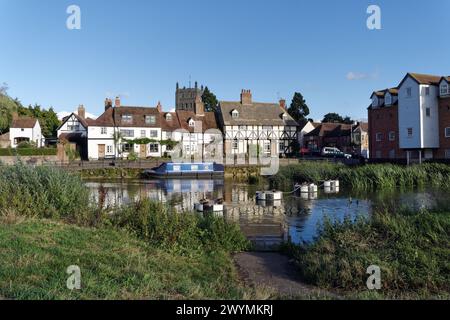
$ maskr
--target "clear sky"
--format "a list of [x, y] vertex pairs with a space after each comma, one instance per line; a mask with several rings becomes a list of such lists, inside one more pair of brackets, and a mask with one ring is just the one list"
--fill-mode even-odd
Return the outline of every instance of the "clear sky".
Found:
[[[356, 118], [365, 118], [371, 92], [398, 84], [406, 72], [412, 72], [450, 75], [450, 0], [413, 1], [319, 0], [229, 0], [225, 1], [209, 0], [145, 0], [112, 1], [94, 0], [0, 0], [0, 83], [5, 82], [10, 86], [9, 94], [20, 99], [25, 104], [39, 103], [44, 107], [52, 106], [58, 111], [74, 111], [79, 104], [84, 104], [88, 112], [98, 115], [102, 112], [104, 98], [121, 95], [124, 104], [155, 106], [160, 99], [166, 111], [174, 107], [175, 82], [188, 86], [190, 78], [208, 86], [222, 100], [238, 100], [241, 88], [252, 89], [254, 101], [269, 102], [278, 101], [279, 96], [286, 98], [289, 104], [295, 91], [301, 91], [311, 110], [311, 118], [320, 119], [326, 112], [336, 112]], [[366, 26], [367, 8], [371, 3], [381, 7], [382, 30], [369, 30]], [[67, 7], [76, 3], [81, 9], [81, 30], [66, 29]]]

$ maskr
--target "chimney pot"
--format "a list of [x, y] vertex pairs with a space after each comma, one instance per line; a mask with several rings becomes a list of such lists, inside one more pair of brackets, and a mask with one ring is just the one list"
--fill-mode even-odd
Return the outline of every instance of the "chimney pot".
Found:
[[118, 108], [119, 107], [121, 106], [121, 102], [119, 97], [117, 96], [115, 99], [115, 103], [114, 107]]
[[279, 104], [283, 109], [286, 109], [286, 100], [284, 99], [280, 99]]
[[159, 100], [157, 106], [158, 107], [156, 107], [159, 113], [160, 112], [161, 114], [162, 110], [162, 106]]
[[251, 90], [244, 90], [244, 88], [241, 92], [241, 104], [245, 105], [252, 104], [252, 97]]

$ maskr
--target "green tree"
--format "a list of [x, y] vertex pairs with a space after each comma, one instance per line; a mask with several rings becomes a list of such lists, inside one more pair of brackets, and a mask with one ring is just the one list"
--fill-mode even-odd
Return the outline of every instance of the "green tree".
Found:
[[310, 111], [302, 94], [296, 91], [291, 102], [290, 106], [287, 111], [298, 124], [302, 127], [307, 123], [307, 118], [305, 118], [309, 115]]
[[347, 116], [344, 118], [338, 114], [336, 113], [329, 113], [325, 115], [322, 121], [322, 122], [327, 123], [337, 123], [352, 124], [354, 121], [348, 116]]
[[217, 97], [207, 88], [209, 87], [205, 87], [202, 97], [202, 102], [204, 103], [206, 112], [207, 111], [216, 111], [218, 106], [218, 102]]

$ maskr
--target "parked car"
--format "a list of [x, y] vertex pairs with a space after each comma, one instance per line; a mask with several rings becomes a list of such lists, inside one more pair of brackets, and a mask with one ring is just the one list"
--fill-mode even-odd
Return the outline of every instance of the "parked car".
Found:
[[336, 157], [350, 159], [352, 156], [349, 154], [345, 153], [341, 151], [337, 148], [333, 147], [324, 147], [322, 150], [321, 155], [325, 157]]

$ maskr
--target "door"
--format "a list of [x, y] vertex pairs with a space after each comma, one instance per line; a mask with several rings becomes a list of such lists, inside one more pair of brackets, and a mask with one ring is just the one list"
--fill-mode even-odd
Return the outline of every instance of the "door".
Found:
[[98, 158], [103, 158], [101, 159], [105, 158], [105, 145], [103, 144], [99, 144], [98, 147]]
[[147, 146], [145, 145], [140, 145], [140, 158], [146, 158], [147, 156]]

